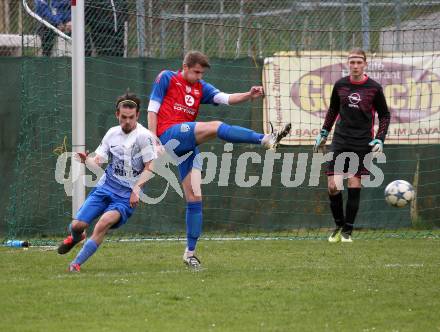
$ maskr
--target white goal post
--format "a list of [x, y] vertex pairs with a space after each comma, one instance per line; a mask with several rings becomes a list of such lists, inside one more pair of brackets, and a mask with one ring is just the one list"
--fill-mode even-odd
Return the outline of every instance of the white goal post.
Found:
[[[72, 37], [68, 36], [51, 24], [32, 11], [28, 5], [26, 0], [23, 0], [23, 6], [28, 14], [53, 31], [62, 38], [72, 43], [72, 153], [85, 152], [85, 30], [84, 7], [84, 0], [71, 0]], [[72, 199], [72, 218], [85, 200], [85, 186], [83, 182], [85, 171], [84, 165], [77, 162], [72, 158]]]

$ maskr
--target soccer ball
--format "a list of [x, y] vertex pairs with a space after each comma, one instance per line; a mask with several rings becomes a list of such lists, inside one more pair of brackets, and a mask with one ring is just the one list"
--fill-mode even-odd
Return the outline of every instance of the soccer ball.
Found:
[[415, 194], [412, 185], [406, 181], [402, 180], [397, 180], [388, 184], [385, 189], [385, 199], [388, 204], [392, 206], [401, 208], [406, 206], [410, 202], [414, 199]]

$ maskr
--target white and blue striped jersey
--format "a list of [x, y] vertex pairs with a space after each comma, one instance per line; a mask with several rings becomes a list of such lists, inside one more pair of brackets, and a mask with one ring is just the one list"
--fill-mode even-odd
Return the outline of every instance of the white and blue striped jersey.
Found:
[[116, 126], [109, 129], [95, 153], [109, 162], [105, 170], [104, 174], [99, 181], [98, 185], [122, 197], [129, 197], [133, 187], [144, 168], [145, 163], [157, 158], [154, 135], [138, 122], [136, 128], [126, 135], [120, 126]]

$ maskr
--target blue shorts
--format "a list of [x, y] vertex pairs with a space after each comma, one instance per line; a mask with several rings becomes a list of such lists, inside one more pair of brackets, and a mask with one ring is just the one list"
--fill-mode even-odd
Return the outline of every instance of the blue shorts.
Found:
[[166, 145], [169, 141], [173, 139], [177, 140], [180, 144], [174, 149], [174, 153], [179, 157], [183, 156], [189, 152], [192, 152], [190, 156], [178, 165], [179, 173], [179, 177], [180, 181], [184, 181], [183, 180], [193, 168], [197, 169], [202, 170], [202, 165], [199, 156], [200, 151], [197, 146], [194, 132], [195, 130], [196, 122], [186, 122], [179, 124], [177, 124], [169, 128], [160, 136], [160, 140], [163, 145]]
[[129, 198], [125, 198], [117, 195], [110, 191], [101, 187], [97, 187], [90, 193], [84, 203], [76, 214], [75, 219], [81, 221], [85, 222], [90, 225], [93, 221], [107, 211], [118, 211], [121, 216], [118, 222], [110, 228], [118, 228], [125, 224], [134, 211], [135, 209], [130, 207]]

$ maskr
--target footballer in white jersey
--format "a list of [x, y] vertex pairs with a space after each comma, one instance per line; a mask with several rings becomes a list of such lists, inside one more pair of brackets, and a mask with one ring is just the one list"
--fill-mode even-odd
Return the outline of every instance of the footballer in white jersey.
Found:
[[116, 116], [119, 122], [119, 126], [113, 127], [107, 132], [98, 148], [94, 157], [79, 153], [78, 157], [90, 168], [99, 167], [103, 162], [108, 162], [105, 172], [96, 186], [89, 195], [69, 226], [70, 233], [58, 247], [58, 254], [65, 254], [85, 238], [85, 231], [94, 220], [99, 217], [92, 234], [74, 260], [70, 263], [68, 271], [73, 272], [79, 272], [81, 265], [95, 253], [110, 228], [117, 228], [126, 223], [138, 204], [140, 192], [143, 186], [152, 175], [152, 161], [157, 158], [154, 135], [138, 123], [140, 106], [140, 100], [133, 94], [127, 93], [118, 98], [116, 104]]
[[136, 128], [128, 133], [125, 133], [119, 125], [109, 129], [95, 153], [106, 161], [107, 159], [109, 163], [105, 170], [105, 173], [98, 182], [98, 187], [102, 187], [122, 197], [129, 197], [137, 179], [144, 169], [144, 163], [157, 158], [153, 134], [138, 122]]

